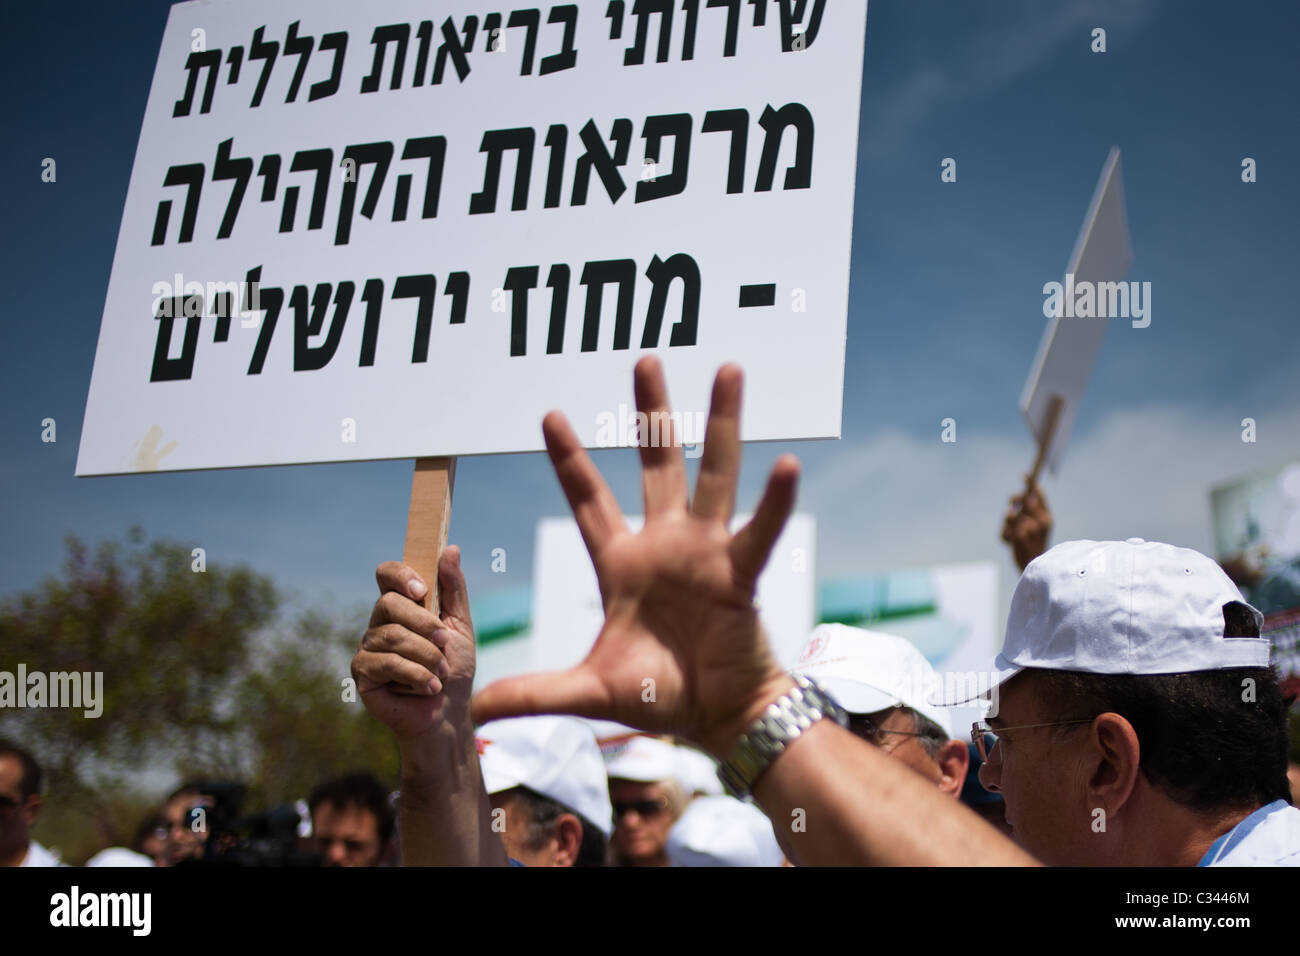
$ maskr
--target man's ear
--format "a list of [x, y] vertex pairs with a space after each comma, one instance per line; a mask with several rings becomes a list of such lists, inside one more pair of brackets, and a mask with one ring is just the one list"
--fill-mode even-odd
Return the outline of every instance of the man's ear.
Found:
[[583, 838], [583, 827], [581, 821], [573, 814], [567, 813], [559, 816], [556, 822], [554, 836], [556, 847], [553, 865], [571, 867], [576, 865]]
[[29, 828], [34, 826], [40, 811], [42, 803], [41, 798], [38, 794], [32, 794], [22, 806], [22, 814], [26, 824]]
[[939, 784], [939, 789], [943, 792], [955, 797], [959, 797], [965, 781], [969, 767], [969, 750], [964, 742], [951, 738], [936, 752], [935, 761], [942, 775]]
[[1089, 766], [1088, 795], [1091, 807], [1104, 809], [1108, 816], [1113, 816], [1121, 810], [1131, 797], [1138, 781], [1140, 770], [1140, 744], [1132, 725], [1123, 717], [1114, 713], [1104, 713], [1095, 719], [1091, 728], [1089, 760], [1096, 762]]

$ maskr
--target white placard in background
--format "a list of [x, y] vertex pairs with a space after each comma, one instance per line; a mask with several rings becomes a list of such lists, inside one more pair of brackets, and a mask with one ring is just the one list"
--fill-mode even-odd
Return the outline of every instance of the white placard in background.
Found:
[[[538, 450], [543, 413], [562, 408], [589, 447], [604, 444], [600, 423], [633, 407], [630, 369], [645, 348], [662, 354], [676, 409], [703, 415], [717, 365], [736, 360], [749, 375], [742, 434], [746, 440], [837, 437], [840, 431], [850, 248], [866, 4], [825, 2], [709, 5], [576, 3], [488, 14], [479, 2], [307, 0], [217, 0], [171, 7], [138, 143], [102, 320], [77, 466], [77, 475]], [[236, 315], [218, 317], [228, 292]], [[256, 278], [257, 309], [244, 306]]]
[[[1021, 398], [1021, 410], [1032, 434], [1040, 443], [1046, 427], [1052, 395], [1059, 395], [1063, 402], [1046, 461], [1055, 474], [1072, 430], [1093, 364], [1110, 320], [1104, 317], [1056, 316], [1049, 318]], [[1067, 289], [1080, 283], [1121, 282], [1132, 264], [1132, 252], [1128, 233], [1119, 148], [1111, 148], [1065, 272], [1074, 279]]]

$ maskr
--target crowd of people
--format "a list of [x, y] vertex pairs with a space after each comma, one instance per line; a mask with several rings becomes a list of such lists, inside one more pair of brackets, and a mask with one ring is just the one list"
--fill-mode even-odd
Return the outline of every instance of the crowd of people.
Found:
[[[212, 860], [343, 865], [661, 866], [672, 865], [1199, 865], [1300, 866], [1300, 767], [1288, 766], [1287, 707], [1258, 612], [1214, 561], [1192, 550], [1142, 540], [1065, 542], [1049, 548], [1052, 517], [1034, 481], [1012, 501], [1002, 532], [1023, 572], [1014, 593], [1001, 652], [977, 681], [954, 691], [901, 636], [837, 624], [817, 626], [790, 672], [776, 665], [753, 600], [755, 583], [793, 507], [799, 464], [789, 455], [777, 461], [749, 525], [730, 533], [740, 461], [741, 374], [731, 365], [717, 374], [695, 495], [689, 497], [682, 449], [669, 441], [641, 444], [646, 523], [634, 534], [568, 422], [555, 412], [542, 423], [548, 451], [596, 568], [606, 620], [587, 659], [571, 670], [510, 678], [475, 689], [475, 641], [466, 581], [455, 546], [444, 549], [434, 583], [395, 561], [377, 568], [380, 595], [352, 666], [366, 709], [393, 732], [402, 773], [395, 792], [364, 773], [324, 782], [292, 813], [228, 825], [238, 801], [218, 785], [186, 784], [140, 829], [133, 847], [105, 850], [91, 865], [175, 865]], [[20, 746], [0, 745], [0, 864], [38, 866], [58, 861], [29, 837], [40, 806], [41, 768]], [[672, 430], [659, 361], [647, 357], [634, 372], [638, 410]], [[967, 730], [953, 725], [950, 706], [980, 704], [986, 715]]]

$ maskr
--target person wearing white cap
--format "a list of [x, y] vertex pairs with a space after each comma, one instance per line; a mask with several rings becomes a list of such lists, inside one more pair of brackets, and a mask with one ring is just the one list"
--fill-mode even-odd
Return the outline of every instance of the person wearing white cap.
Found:
[[684, 867], [777, 867], [782, 865], [783, 854], [774, 834], [772, 823], [756, 806], [728, 796], [712, 795], [697, 798], [691, 802], [668, 834], [667, 853], [670, 865]]
[[1003, 794], [1013, 838], [1042, 861], [1063, 864], [1156, 865], [1300, 865], [1300, 811], [1290, 805], [1286, 782], [1285, 704], [1269, 659], [1271, 642], [1259, 636], [1262, 618], [1215, 562], [1195, 551], [1133, 538], [1123, 542], [1070, 541], [1056, 546], [1029, 564], [1013, 596], [1004, 645], [990, 676], [1000, 695], [996, 714], [975, 725], [971, 734], [985, 761], [980, 778], [986, 789]]
[[678, 778], [682, 768], [677, 747], [665, 741], [642, 735], [633, 735], [607, 756], [606, 766], [615, 824], [610, 847], [616, 862], [624, 866], [666, 866], [670, 863], [667, 850], [669, 831], [686, 806], [687, 796]]
[[[815, 681], [785, 672], [777, 662], [753, 601], [759, 577], [795, 504], [799, 465], [789, 454], [776, 459], [751, 521], [732, 533], [739, 471], [742, 371], [730, 364], [717, 371], [695, 493], [690, 493], [683, 454], [670, 442], [641, 447], [645, 521], [635, 532], [566, 417], [554, 411], [542, 422], [547, 449], [595, 566], [606, 616], [588, 657], [569, 670], [501, 679], [477, 694], [474, 708], [484, 719], [532, 713], [575, 713], [685, 737], [715, 756], [734, 793], [751, 795], [777, 825], [786, 852], [795, 864], [1031, 864], [1037, 861], [969, 810], [847, 731], [845, 712]], [[985, 766], [986, 784], [1002, 791], [1017, 840], [1054, 864], [1300, 864], [1300, 812], [1286, 801], [1284, 708], [1257, 615], [1213, 561], [1191, 551], [1137, 542], [1069, 542], [1031, 562], [1018, 586], [1004, 644], [1005, 682], [993, 727], [1000, 735]], [[670, 407], [661, 361], [646, 355], [634, 367], [638, 412], [668, 416]], [[1156, 703], [1106, 697], [1125, 680], [1163, 692]], [[1094, 689], [1071, 698], [1053, 695], [1042, 679], [1060, 673], [1060, 684]], [[1195, 749], [1170, 764], [1152, 760], [1172, 739]], [[655, 706], [646, 707], [639, 693], [647, 677], [658, 687]], [[809, 825], [787, 833], [788, 821], [802, 811]]]
[[965, 741], [954, 740], [950, 719], [943, 707], [930, 704], [927, 698], [939, 688], [939, 678], [925, 657], [908, 641], [898, 636], [837, 624], [823, 624], [814, 629], [801, 652], [794, 672], [819, 683], [848, 713], [851, 732], [916, 771], [948, 795], [959, 796], [969, 765], [969, 752]]
[[612, 825], [611, 811], [605, 767], [593, 732], [581, 722], [572, 718], [540, 716], [492, 721], [479, 728], [477, 740], [484, 783], [509, 857], [527, 866], [602, 866]]

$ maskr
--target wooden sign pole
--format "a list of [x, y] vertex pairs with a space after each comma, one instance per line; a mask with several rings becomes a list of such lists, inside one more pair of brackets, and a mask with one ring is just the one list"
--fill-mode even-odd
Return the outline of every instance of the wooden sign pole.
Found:
[[1039, 438], [1037, 453], [1031, 472], [1028, 477], [1027, 490], [1035, 485], [1042, 467], [1046, 460], [1056, 429], [1064, 403], [1063, 398], [1059, 395], [1050, 396], [1048, 412], [1043, 431]]
[[[447, 540], [454, 483], [456, 459], [452, 457], [428, 457], [416, 459], [414, 470], [403, 558], [403, 562], [417, 571], [429, 589], [424, 600], [425, 606], [435, 614], [439, 614], [438, 575], [439, 558]], [[401, 692], [407, 686], [394, 683], [392, 690]]]

